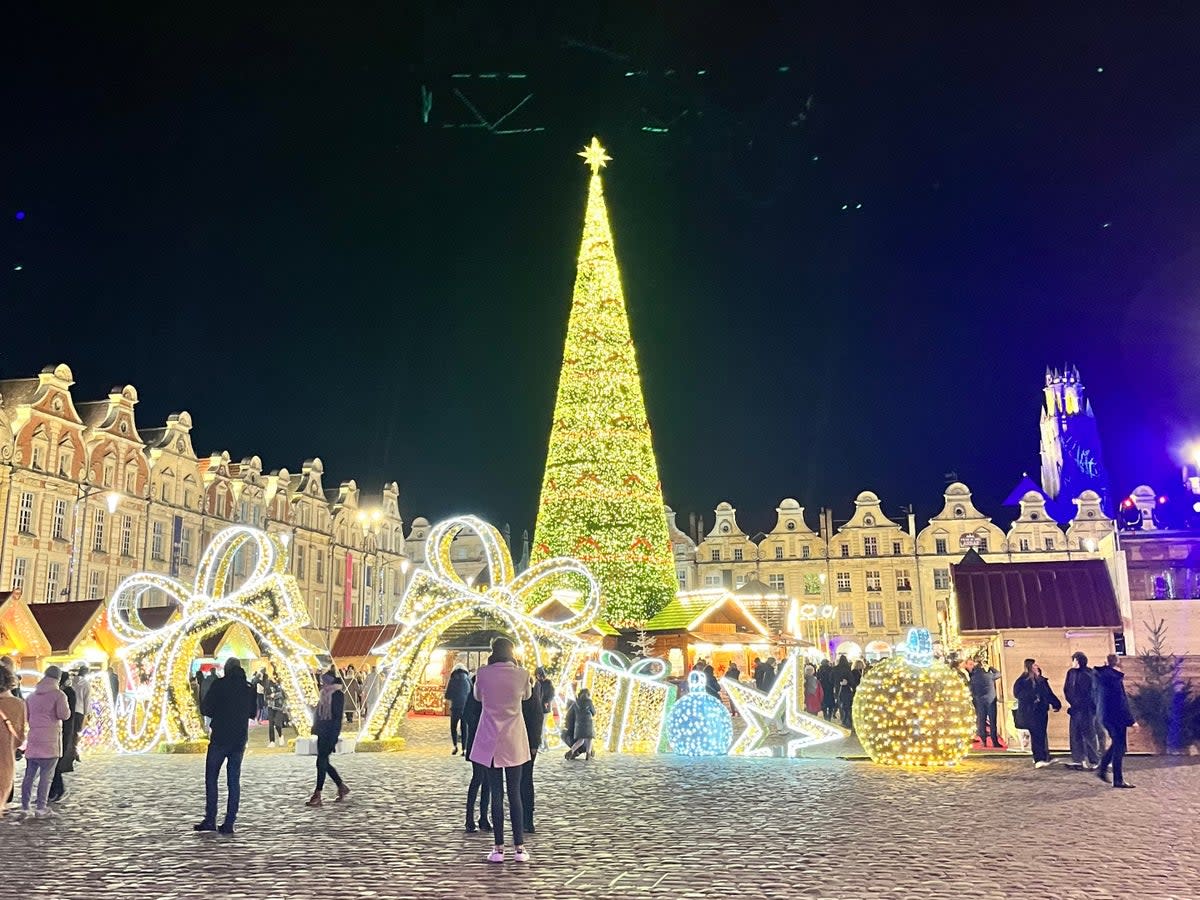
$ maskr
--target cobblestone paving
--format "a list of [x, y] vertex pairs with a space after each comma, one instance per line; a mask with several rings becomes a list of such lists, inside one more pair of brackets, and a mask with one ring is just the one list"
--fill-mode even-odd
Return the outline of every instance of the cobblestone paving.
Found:
[[1156, 759], [1131, 759], [1129, 777], [1139, 789], [1115, 792], [1090, 775], [1056, 766], [1036, 772], [1026, 759], [971, 760], [959, 770], [938, 774], [899, 773], [843, 760], [722, 759], [690, 762], [672, 757], [601, 757], [591, 762], [568, 762], [555, 752], [537, 760], [538, 832], [528, 839], [531, 863], [487, 864], [488, 836], [463, 834], [463, 799], [470, 766], [428, 739], [445, 728], [443, 720], [412, 725], [415, 748], [402, 754], [357, 754], [336, 759], [353, 792], [347, 802], [311, 811], [302, 805], [312, 787], [313, 759], [254, 749], [246, 757], [239, 831], [232, 839], [192, 833], [204, 800], [201, 756], [91, 757], [75, 772], [58, 820], [19, 824], [11, 811], [0, 824], [9, 869], [8, 894], [18, 898], [508, 898], [906, 898], [1194, 898], [1200, 896], [1200, 853], [1196, 841], [1200, 796], [1200, 765]]

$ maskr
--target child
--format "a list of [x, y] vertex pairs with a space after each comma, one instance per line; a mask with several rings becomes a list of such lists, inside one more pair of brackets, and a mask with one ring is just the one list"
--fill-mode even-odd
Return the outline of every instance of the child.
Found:
[[570, 749], [566, 753], [565, 758], [574, 760], [582, 751], [588, 759], [593, 759], [595, 754], [592, 748], [592, 741], [594, 737], [594, 723], [593, 719], [595, 711], [588, 689], [584, 688], [580, 690], [577, 698], [572, 707], [573, 715], [573, 726], [572, 735], [574, 739]]

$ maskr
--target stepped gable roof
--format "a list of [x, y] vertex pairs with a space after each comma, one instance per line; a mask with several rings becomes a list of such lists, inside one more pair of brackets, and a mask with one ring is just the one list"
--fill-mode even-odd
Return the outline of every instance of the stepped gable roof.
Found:
[[30, 604], [29, 608], [50, 645], [52, 654], [69, 653], [79, 641], [104, 613], [104, 601], [97, 599]]
[[1037, 628], [1119, 628], [1122, 623], [1115, 591], [1105, 562], [1101, 560], [1079, 560], [1031, 563], [986, 563], [972, 550], [960, 564], [951, 566], [960, 630], [966, 632]]
[[339, 628], [329, 655], [335, 658], [352, 658], [370, 656], [373, 649], [393, 639], [402, 629], [400, 625], [392, 624], [386, 625], [350, 626]]

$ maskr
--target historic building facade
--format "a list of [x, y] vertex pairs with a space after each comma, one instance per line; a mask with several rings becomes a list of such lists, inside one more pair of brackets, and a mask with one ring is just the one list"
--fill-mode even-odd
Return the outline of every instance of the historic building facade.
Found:
[[795, 601], [830, 613], [821, 623], [822, 629], [834, 642], [852, 642], [865, 652], [882, 652], [898, 643], [910, 627], [919, 626], [938, 632], [952, 601], [951, 565], [973, 549], [986, 560], [1011, 562], [1090, 558], [1109, 560], [1117, 584], [1120, 580], [1114, 522], [1104, 516], [1099, 495], [1087, 490], [1075, 501], [1076, 514], [1065, 531], [1046, 513], [1044, 497], [1033, 491], [1021, 499], [1019, 515], [1006, 532], [975, 507], [968, 487], [954, 482], [943, 493], [943, 507], [920, 531], [911, 512], [900, 521], [887, 517], [878, 496], [866, 490], [856, 497], [851, 518], [835, 525], [831, 512], [823, 509], [814, 528], [797, 500], [785, 498], [776, 509], [776, 521], [771, 532], [750, 537], [738, 524], [736, 508], [724, 501], [716, 506], [713, 526], [697, 544], [674, 526], [674, 514], [668, 510], [679, 582], [688, 588], [721, 587], [733, 590], [753, 585], [761, 614], [773, 627], [786, 621], [788, 606]]
[[[321, 459], [306, 460], [296, 474], [283, 469], [266, 473], [258, 455], [235, 461], [223, 450], [199, 458], [192, 444], [192, 418], [186, 411], [170, 415], [163, 427], [139, 429], [134, 412], [139, 396], [133, 385], [114, 387], [103, 401], [76, 402], [72, 395], [73, 372], [62, 363], [32, 377], [0, 381], [0, 589], [19, 590], [29, 603], [108, 597], [122, 579], [138, 571], [164, 572], [190, 584], [212, 535], [231, 524], [244, 523], [280, 534], [315, 627], [326, 631], [348, 624], [372, 624], [389, 621], [402, 594], [409, 567], [396, 482], [386, 484], [377, 496], [366, 497], [353, 479], [326, 489]], [[234, 562], [235, 581], [248, 575], [253, 560], [238, 557]], [[164, 603], [166, 598], [147, 595], [144, 604]]]

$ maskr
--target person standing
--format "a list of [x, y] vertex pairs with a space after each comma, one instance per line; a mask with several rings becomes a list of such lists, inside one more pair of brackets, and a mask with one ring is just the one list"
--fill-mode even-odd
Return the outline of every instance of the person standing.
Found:
[[119, 690], [119, 680], [114, 666], [110, 663], [107, 670], [107, 677], [110, 694], [110, 699], [115, 703]]
[[735, 660], [729, 664], [724, 677], [739, 683], [742, 674]]
[[[470, 756], [475, 736], [478, 732], [482, 709], [482, 704], [474, 695], [474, 678], [471, 682], [472, 691], [467, 700], [464, 709], [464, 725], [466, 734], [464, 744], [463, 757], [472, 763], [472, 775], [468, 790], [465, 831], [470, 834], [493, 829], [488, 819], [488, 811], [490, 804], [490, 792], [488, 778], [488, 767], [470, 760]], [[478, 829], [476, 825], [474, 811], [476, 796], [479, 800]]]
[[532, 695], [532, 683], [527, 671], [515, 662], [513, 641], [499, 636], [492, 642], [492, 662], [479, 669], [473, 694], [483, 703], [480, 724], [469, 758], [488, 767], [494, 846], [487, 859], [495, 863], [504, 862], [504, 792], [507, 788], [516, 862], [528, 861], [529, 855], [524, 847], [523, 818], [520, 783], [523, 765], [530, 760], [531, 755], [522, 714], [521, 702]]
[[284, 730], [287, 718], [286, 698], [281, 684], [273, 682], [268, 686], [267, 705], [269, 747], [284, 746]]
[[456, 755], [459, 750], [460, 737], [465, 753], [466, 743], [466, 724], [464, 718], [464, 713], [467, 700], [471, 692], [471, 681], [466, 669], [460, 664], [456, 664], [450, 675], [444, 693], [444, 698], [449, 702], [450, 718], [450, 733], [453, 745], [452, 755]]
[[76, 668], [74, 681], [75, 701], [73, 708], [74, 714], [74, 728], [76, 737], [75, 746], [75, 760], [79, 762], [79, 743], [86, 719], [90, 711], [90, 673], [86, 665], [81, 665]]
[[552, 728], [553, 724], [553, 705], [556, 695], [556, 687], [549, 677], [544, 667], [538, 666], [535, 671], [535, 692], [539, 697], [542, 705], [544, 722], [541, 734], [541, 749], [548, 749], [548, 731], [545, 720], [549, 720]]
[[706, 665], [704, 669], [706, 692], [715, 698], [720, 699], [721, 688], [714, 672], [712, 665]]
[[44, 675], [26, 700], [27, 741], [25, 750], [26, 766], [21, 791], [22, 813], [29, 813], [34, 780], [38, 777], [38, 790], [34, 815], [41, 818], [52, 814], [47, 805], [54, 770], [63, 752], [63, 722], [71, 720], [72, 712], [66, 695], [58, 685], [63, 671], [57, 666], [51, 665], [46, 668]]
[[817, 675], [814, 666], [806, 663], [803, 670], [804, 674], [805, 708], [807, 713], [814, 716], [818, 715], [822, 708], [824, 698], [822, 685]]
[[62, 727], [61, 751], [56, 763], [53, 778], [48, 796], [49, 802], [59, 802], [66, 793], [63, 777], [64, 773], [73, 772], [76, 752], [77, 733], [75, 727], [74, 710], [76, 706], [76, 693], [72, 683], [71, 673], [63, 671], [60, 677], [59, 687], [67, 699], [68, 707], [72, 712]]
[[1123, 682], [1124, 674], [1120, 669], [1120, 657], [1116, 654], [1108, 654], [1105, 665], [1094, 670], [1097, 687], [1096, 693], [1099, 717], [1110, 738], [1110, 743], [1099, 763], [1097, 776], [1106, 783], [1108, 770], [1111, 764], [1114, 788], [1133, 789], [1133, 785], [1125, 781], [1123, 773], [1123, 762], [1127, 749], [1127, 729], [1135, 725]]
[[26, 738], [26, 707], [24, 702], [11, 694], [16, 681], [16, 676], [11, 668], [0, 665], [0, 797], [5, 798], [0, 804], [0, 818], [4, 815], [7, 805], [11, 801], [14, 781], [16, 752]]
[[1052, 764], [1048, 743], [1048, 718], [1051, 707], [1056, 712], [1061, 711], [1061, 702], [1055, 694], [1033, 658], [1024, 660], [1024, 671], [1014, 684], [1013, 693], [1018, 702], [1018, 727], [1026, 728], [1030, 733], [1035, 768], [1043, 768]]
[[1088, 664], [1088, 657], [1079, 650], [1072, 655], [1072, 668], [1067, 671], [1063, 687], [1064, 697], [1068, 705], [1070, 737], [1070, 746], [1073, 768], [1091, 770], [1097, 767], [1102, 751], [1098, 735], [1095, 674]]
[[777, 676], [775, 661], [774, 657], [770, 657], [762, 663], [763, 675], [761, 682], [760, 690], [766, 693], [770, 692], [776, 680]]
[[323, 675], [319, 701], [315, 711], [312, 732], [317, 739], [317, 751], [316, 760], [317, 778], [315, 791], [305, 805], [311, 807], [322, 806], [322, 792], [327, 776], [332, 779], [337, 787], [335, 802], [343, 800], [350, 791], [335, 768], [329, 763], [330, 755], [335, 751], [340, 735], [345, 707], [346, 695], [341, 681], [333, 672]]
[[997, 749], [1002, 748], [997, 721], [997, 693], [996, 684], [1002, 675], [993, 667], [988, 666], [979, 661], [970, 669], [969, 684], [974, 709], [976, 714], [977, 732], [980, 739], [981, 749], [986, 747], [990, 735], [993, 746]]
[[586, 759], [592, 759], [595, 755], [591, 745], [594, 738], [594, 718], [595, 710], [588, 688], [582, 688], [573, 704], [574, 714], [573, 743], [564, 756], [568, 759], [576, 759], [582, 750]]
[[[204, 818], [193, 827], [197, 831], [215, 831], [228, 835], [233, 834], [240, 801], [240, 781], [241, 767], [248, 737], [248, 724], [257, 712], [257, 698], [255, 688], [247, 682], [240, 660], [231, 657], [224, 663], [224, 677], [215, 680], [205, 692], [201, 710], [211, 723], [205, 770], [206, 805]], [[218, 781], [222, 764], [226, 767], [228, 793], [225, 818], [220, 827], [216, 825]]]
[[[521, 785], [521, 793], [524, 829], [526, 834], [535, 832], [534, 820], [535, 792], [533, 779], [536, 757], [542, 742], [546, 718], [542, 681], [536, 680], [530, 697], [522, 701], [522, 714], [527, 734], [530, 751], [530, 759], [522, 766]], [[537, 671], [544, 675], [544, 671], [540, 666]]]
[[836, 707], [837, 698], [834, 681], [834, 668], [828, 659], [823, 659], [817, 669], [817, 679], [822, 691], [821, 712], [826, 721], [832, 720]]

